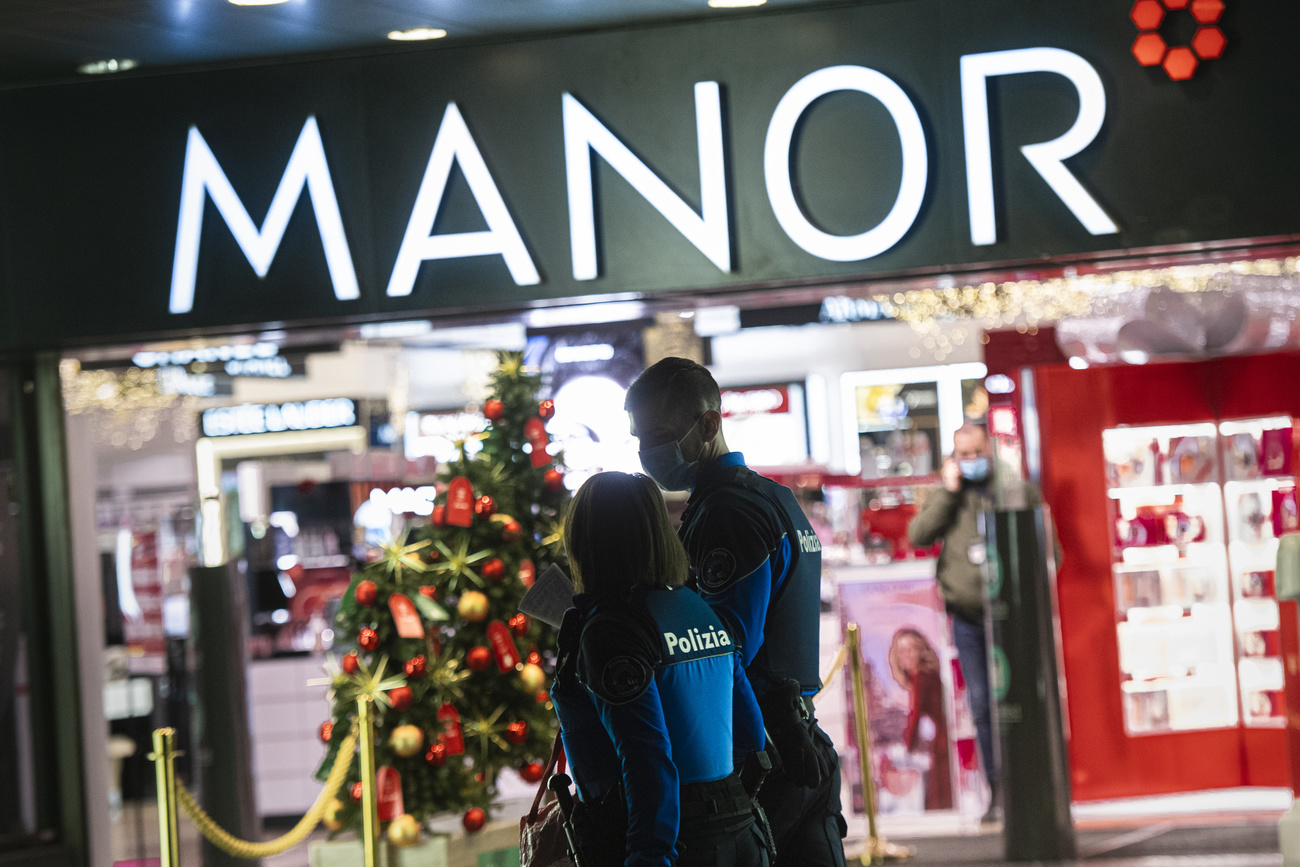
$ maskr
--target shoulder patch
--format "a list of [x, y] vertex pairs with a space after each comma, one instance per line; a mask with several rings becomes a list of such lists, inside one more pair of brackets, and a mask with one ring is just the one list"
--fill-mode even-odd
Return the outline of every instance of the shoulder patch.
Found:
[[716, 593], [726, 588], [737, 576], [737, 560], [730, 550], [723, 548], [714, 548], [703, 557], [699, 565], [698, 578], [701, 590], [707, 593]]
[[643, 693], [653, 678], [653, 673], [648, 665], [642, 660], [632, 656], [621, 655], [610, 658], [596, 675], [595, 682], [589, 685], [599, 697], [612, 704], [621, 704], [631, 701]]

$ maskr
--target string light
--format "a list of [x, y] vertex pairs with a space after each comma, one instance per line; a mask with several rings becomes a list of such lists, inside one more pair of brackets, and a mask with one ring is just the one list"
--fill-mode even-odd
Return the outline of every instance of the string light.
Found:
[[168, 422], [177, 443], [195, 439], [197, 427], [197, 401], [194, 397], [163, 393], [159, 389], [156, 371], [132, 367], [122, 372], [103, 369], [83, 371], [78, 360], [70, 358], [60, 361], [60, 372], [65, 409], [69, 415], [89, 414], [93, 439], [97, 442], [137, 450], [156, 436], [163, 422]]
[[1087, 316], [1096, 302], [1137, 288], [1164, 286], [1181, 293], [1203, 292], [1220, 287], [1227, 280], [1236, 276], [1295, 278], [1300, 262], [1295, 256], [1282, 259], [1261, 259], [1062, 276], [1043, 280], [988, 281], [975, 284], [902, 290], [873, 296], [887, 314], [912, 326], [920, 334], [932, 338], [925, 346], [937, 355], [950, 351], [939, 344], [938, 335], [947, 333], [947, 340], [959, 345], [968, 336], [964, 330], [952, 331], [950, 325], [962, 321], [985, 328], [1017, 327], [1024, 333], [1035, 334], [1040, 326], [1066, 318]]

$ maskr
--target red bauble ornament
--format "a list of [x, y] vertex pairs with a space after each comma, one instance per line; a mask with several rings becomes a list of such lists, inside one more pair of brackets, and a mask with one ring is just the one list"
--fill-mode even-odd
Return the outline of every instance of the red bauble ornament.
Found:
[[558, 491], [562, 489], [564, 485], [564, 474], [553, 468], [546, 471], [544, 475], [544, 483], [547, 489], [551, 491]]
[[334, 725], [332, 721], [326, 721], [320, 724], [318, 732], [319, 739], [324, 743], [329, 743], [332, 737]]
[[479, 783], [486, 783], [486, 776], [484, 772], [480, 771], [475, 774], [474, 777], [475, 781]]
[[555, 405], [553, 400], [546, 399], [539, 402], [538, 407], [538, 416], [544, 420], [549, 420], [555, 415]]
[[484, 646], [476, 646], [469, 651], [466, 658], [467, 665], [472, 670], [476, 672], [481, 672], [487, 669], [491, 663], [491, 654], [489, 649]]
[[360, 782], [356, 782], [350, 785], [349, 792], [350, 796], [354, 802], [361, 802], [363, 795], [363, 784]]
[[502, 560], [498, 558], [492, 558], [484, 563], [480, 570], [483, 577], [488, 580], [494, 583], [500, 582], [504, 576], [505, 572], [505, 566]]
[[525, 661], [528, 664], [540, 666], [542, 661], [539, 653], [535, 650], [528, 655]]
[[487, 518], [494, 514], [496, 510], [495, 500], [490, 495], [482, 495], [475, 500], [473, 506], [474, 514], [481, 518]]
[[436, 586], [430, 585], [426, 585], [419, 587], [418, 592], [425, 597], [432, 600], [436, 600], [437, 596], [437, 590]]
[[361, 629], [358, 635], [357, 644], [363, 649], [369, 651], [373, 651], [379, 647], [379, 640], [378, 633], [372, 628], [366, 627]]
[[360, 605], [365, 606], [370, 606], [374, 604], [377, 597], [377, 586], [372, 580], [363, 580], [357, 584], [354, 594], [355, 601]]
[[518, 521], [511, 519], [503, 523], [502, 528], [502, 537], [504, 541], [511, 542], [517, 541], [521, 539], [523, 535], [523, 530]]
[[427, 668], [427, 658], [423, 655], [418, 655], [405, 663], [404, 668], [406, 674], [408, 678], [421, 678], [426, 674]]
[[505, 735], [506, 739], [514, 745], [519, 746], [526, 742], [528, 734], [528, 725], [526, 721], [521, 720], [510, 723], [507, 727]]
[[342, 669], [347, 674], [354, 674], [359, 670], [360, 666], [358, 655], [354, 652], [349, 652], [342, 658]]
[[491, 399], [485, 402], [483, 410], [485, 417], [489, 420], [494, 422], [503, 417], [505, 408], [502, 401], [495, 399]]
[[508, 621], [508, 625], [516, 636], [523, 637], [527, 632], [529, 628], [529, 621], [527, 615], [520, 613], [511, 617]]
[[431, 745], [427, 751], [425, 756], [426, 762], [434, 766], [440, 766], [444, 765], [447, 759], [447, 749], [444, 743], [438, 742]]
[[438, 526], [443, 526], [445, 523], [445, 505], [440, 504], [434, 506], [431, 515], [431, 524]]
[[393, 709], [398, 712], [405, 712], [411, 708], [413, 701], [413, 692], [409, 686], [401, 685], [394, 688], [388, 691], [388, 696], [392, 704]]
[[544, 704], [550, 700], [549, 692], [546, 690], [540, 690], [535, 694], [535, 699], [538, 704]]
[[481, 808], [475, 807], [469, 809], [464, 815], [462, 823], [468, 833], [475, 833], [479, 831], [484, 827], [486, 820], [486, 814]]
[[531, 762], [521, 767], [519, 771], [521, 777], [525, 782], [532, 783], [536, 783], [540, 781], [545, 769], [543, 765], [539, 762]]

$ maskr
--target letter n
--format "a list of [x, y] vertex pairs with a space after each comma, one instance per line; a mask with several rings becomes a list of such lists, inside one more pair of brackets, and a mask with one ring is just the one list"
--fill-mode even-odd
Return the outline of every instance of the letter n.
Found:
[[181, 203], [173, 268], [169, 310], [173, 313], [187, 313], [193, 306], [205, 197], [209, 195], [258, 277], [265, 277], [274, 258], [304, 187], [309, 191], [336, 298], [346, 300], [358, 299], [360, 292], [317, 122], [314, 116], [306, 120], [260, 229], [256, 226], [197, 127], [189, 129], [183, 173]]

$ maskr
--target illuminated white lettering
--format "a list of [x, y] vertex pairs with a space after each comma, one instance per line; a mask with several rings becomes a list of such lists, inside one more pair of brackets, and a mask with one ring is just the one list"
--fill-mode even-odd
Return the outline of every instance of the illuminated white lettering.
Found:
[[304, 125], [260, 229], [254, 223], [197, 127], [189, 129], [182, 181], [181, 203], [171, 285], [170, 312], [188, 313], [193, 307], [205, 198], [208, 194], [258, 277], [265, 277], [273, 260], [304, 187], [308, 188], [336, 298], [343, 300], [356, 299], [361, 295], [316, 119], [310, 116]]
[[961, 56], [960, 62], [962, 103], [971, 237], [973, 245], [991, 245], [997, 238], [987, 91], [987, 79], [992, 76], [1041, 72], [1056, 73], [1070, 80], [1079, 94], [1080, 111], [1071, 129], [1052, 141], [1021, 146], [1021, 153], [1088, 231], [1094, 235], [1118, 233], [1117, 226], [1062, 162], [1083, 150], [1093, 141], [1103, 125], [1106, 107], [1105, 89], [1097, 72], [1085, 59], [1071, 52], [1054, 48], [1030, 48]]
[[[876, 256], [890, 249], [904, 237], [916, 220], [923, 202], [928, 176], [928, 160], [925, 134], [915, 107], [902, 89], [891, 79], [875, 70], [859, 66], [834, 66], [813, 72], [796, 83], [781, 99], [770, 121], [764, 152], [764, 170], [769, 200], [775, 216], [786, 234], [808, 253], [828, 261], [858, 261]], [[795, 130], [804, 113], [815, 100], [829, 93], [845, 90], [858, 91], [874, 97], [887, 109], [897, 129], [902, 149], [902, 170], [899, 191], [891, 210], [877, 226], [857, 235], [845, 236], [831, 235], [815, 227], [804, 214], [795, 197], [791, 175], [791, 149]]]
[[701, 213], [697, 213], [571, 94], [565, 93], [562, 98], [573, 274], [576, 280], [595, 280], [599, 270], [597, 250], [591, 152], [595, 151], [705, 256], [724, 273], [732, 270], [719, 85], [715, 82], [698, 82], [695, 86], [697, 141], [699, 154]]
[[[388, 296], [406, 296], [411, 293], [421, 263], [426, 260], [495, 255], [501, 255], [516, 285], [534, 285], [540, 282], [540, 276], [494, 180], [455, 102], [448, 104], [425, 171], [387, 289]], [[429, 235], [441, 206], [453, 163], [458, 163], [488, 227], [487, 231]]]

